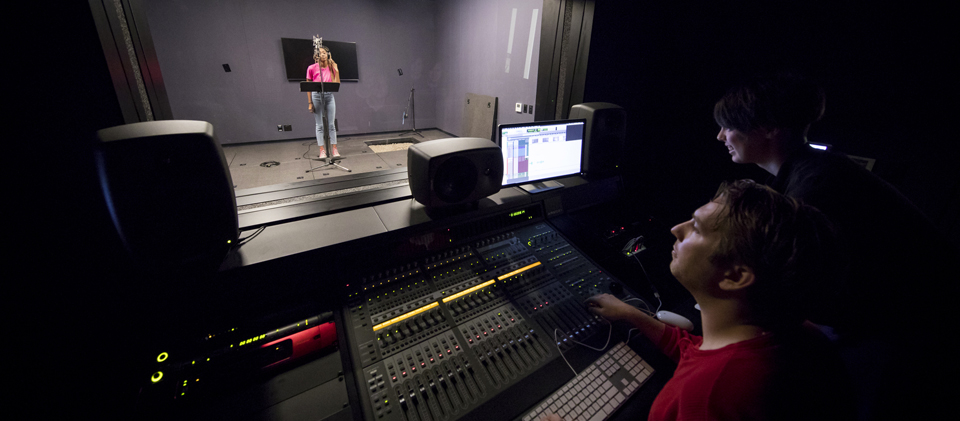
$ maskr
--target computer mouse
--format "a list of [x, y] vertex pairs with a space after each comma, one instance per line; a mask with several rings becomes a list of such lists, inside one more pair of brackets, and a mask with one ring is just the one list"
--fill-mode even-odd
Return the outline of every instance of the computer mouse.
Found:
[[665, 323], [688, 331], [692, 331], [694, 327], [693, 323], [688, 319], [678, 314], [672, 312], [666, 311], [660, 311], [656, 313], [656, 318], [661, 321]]

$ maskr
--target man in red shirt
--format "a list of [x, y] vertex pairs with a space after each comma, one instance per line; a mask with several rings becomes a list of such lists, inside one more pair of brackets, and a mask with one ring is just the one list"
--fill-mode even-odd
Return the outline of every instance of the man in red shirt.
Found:
[[676, 237], [670, 268], [676, 278], [693, 296], [701, 307], [702, 338], [663, 323], [608, 294], [593, 297], [586, 301], [591, 311], [611, 321], [628, 321], [678, 364], [674, 374], [654, 401], [649, 420], [853, 419], [854, 412], [845, 371], [832, 345], [815, 327], [804, 325], [806, 296], [831, 282], [843, 266], [833, 230], [821, 212], [751, 181], [745, 180], [723, 185], [713, 200], [695, 211], [691, 219], [670, 230]]

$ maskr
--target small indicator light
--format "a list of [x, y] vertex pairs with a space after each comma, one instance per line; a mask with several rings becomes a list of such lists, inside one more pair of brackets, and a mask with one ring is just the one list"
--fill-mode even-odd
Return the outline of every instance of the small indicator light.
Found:
[[170, 355], [166, 352], [163, 352], [159, 354], [157, 358], [157, 362], [162, 362], [166, 360], [169, 356]]
[[154, 383], [159, 382], [162, 378], [163, 377], [163, 373], [162, 372], [158, 371], [151, 376], [151, 382]]

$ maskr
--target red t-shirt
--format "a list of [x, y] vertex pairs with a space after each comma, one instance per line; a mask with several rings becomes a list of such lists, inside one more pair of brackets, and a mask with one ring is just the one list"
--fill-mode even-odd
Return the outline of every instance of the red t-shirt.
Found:
[[668, 325], [658, 346], [669, 357], [678, 363], [674, 375], [666, 384], [653, 403], [648, 420], [755, 420], [817, 417], [812, 419], [842, 419], [853, 414], [853, 402], [849, 394], [849, 382], [838, 356], [827, 341], [805, 332], [794, 335], [768, 334], [713, 350], [699, 350], [702, 338]]

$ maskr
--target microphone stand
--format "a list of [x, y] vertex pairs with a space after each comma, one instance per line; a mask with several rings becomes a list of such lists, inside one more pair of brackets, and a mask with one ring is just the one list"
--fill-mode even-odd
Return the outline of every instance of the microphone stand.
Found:
[[[411, 88], [410, 96], [408, 97], [408, 101], [407, 108], [411, 111], [410, 115], [412, 120], [413, 130], [405, 132], [399, 135], [402, 136], [409, 134], [416, 134], [422, 138], [424, 137], [416, 127], [415, 116], [415, 104], [414, 95], [415, 89]], [[408, 114], [406, 108], [403, 117], [405, 118]]]
[[[330, 166], [334, 166], [347, 172], [351, 172], [353, 171], [339, 164], [343, 157], [333, 157], [333, 152], [331, 148], [329, 130], [330, 130], [330, 126], [327, 115], [324, 101], [326, 100], [323, 95], [326, 91], [323, 80], [320, 80], [319, 84], [321, 95], [321, 109], [317, 110], [315, 106], [315, 112], [320, 112], [323, 124], [323, 134], [325, 149], [327, 152], [327, 158], [325, 158], [325, 164], [306, 171], [308, 173], [326, 168]], [[331, 89], [332, 93], [339, 91], [339, 83], [335, 83], [336, 87]], [[305, 86], [301, 84], [301, 90], [302, 92]]]

